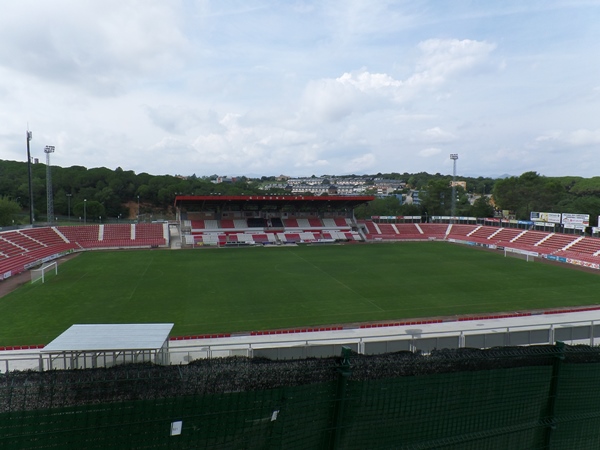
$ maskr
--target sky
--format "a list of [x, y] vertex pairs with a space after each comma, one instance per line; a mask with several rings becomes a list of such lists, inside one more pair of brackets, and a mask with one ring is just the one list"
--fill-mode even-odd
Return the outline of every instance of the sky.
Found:
[[44, 147], [52, 144], [51, 165], [119, 168], [158, 175], [297, 176], [422, 172], [452, 174], [451, 154], [458, 154], [457, 175], [495, 177], [534, 171], [546, 176], [600, 176], [600, 0], [454, 0], [450, 1], [320, 0], [311, 1], [203, 0], [21, 0], [0, 2], [0, 159], [26, 161], [26, 130], [32, 131], [31, 155], [45, 163]]

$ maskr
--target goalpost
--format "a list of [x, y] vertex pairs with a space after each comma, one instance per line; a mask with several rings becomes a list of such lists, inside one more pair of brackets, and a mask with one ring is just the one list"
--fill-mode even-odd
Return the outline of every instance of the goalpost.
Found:
[[44, 283], [47, 276], [52, 274], [53, 271], [55, 276], [58, 272], [58, 266], [56, 262], [50, 262], [37, 269], [33, 269], [29, 272], [31, 272], [31, 282], [32, 284], [36, 282], [41, 280], [42, 283]]
[[528, 262], [535, 262], [537, 256], [531, 252], [521, 251], [511, 251], [512, 249], [507, 251], [506, 247], [504, 250], [504, 256], [507, 257], [511, 257], [515, 258], [522, 259]]

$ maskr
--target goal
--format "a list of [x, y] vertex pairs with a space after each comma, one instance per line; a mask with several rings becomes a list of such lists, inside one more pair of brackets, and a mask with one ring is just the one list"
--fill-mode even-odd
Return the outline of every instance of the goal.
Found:
[[522, 251], [518, 251], [504, 249], [504, 256], [506, 257], [510, 257], [520, 259], [522, 259], [528, 262], [535, 262], [538, 257], [538, 255], [532, 252]]
[[36, 282], [41, 280], [42, 283], [44, 283], [47, 277], [53, 273], [55, 276], [58, 272], [58, 266], [56, 262], [50, 262], [52, 263], [45, 264], [41, 267], [37, 269], [33, 269], [29, 272], [31, 272], [31, 282], [32, 284]]

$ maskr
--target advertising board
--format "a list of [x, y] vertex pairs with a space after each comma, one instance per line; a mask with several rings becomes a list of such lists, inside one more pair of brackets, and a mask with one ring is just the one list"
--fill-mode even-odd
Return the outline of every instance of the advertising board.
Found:
[[590, 217], [589, 214], [562, 213], [562, 221], [563, 225], [583, 225], [584, 227], [589, 226], [589, 221]]
[[539, 212], [533, 212], [533, 210], [530, 214], [530, 220], [537, 223], [539, 222], [556, 223], [561, 223], [561, 213]]

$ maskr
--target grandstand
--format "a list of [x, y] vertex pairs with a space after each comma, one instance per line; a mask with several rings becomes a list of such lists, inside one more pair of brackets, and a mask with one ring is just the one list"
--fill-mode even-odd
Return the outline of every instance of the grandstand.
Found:
[[353, 208], [374, 198], [366, 196], [332, 196], [324, 197], [302, 196], [211, 196], [178, 196], [175, 201], [177, 220], [182, 232], [182, 247], [302, 244], [309, 243], [443, 240], [458, 241], [490, 247], [501, 247], [572, 259], [595, 263], [599, 262], [600, 246], [595, 238], [585, 238], [577, 234], [566, 234], [535, 230], [532, 223], [506, 223], [491, 219], [459, 218], [460, 223], [440, 217], [433, 217], [425, 223], [420, 216], [376, 217], [370, 220], [357, 220], [353, 214]]
[[[389, 223], [370, 220], [356, 220], [353, 214], [353, 207], [373, 199], [369, 197], [329, 197], [265, 196], [255, 197], [186, 196], [177, 198], [176, 205], [183, 247], [214, 247], [231, 246], [309, 244], [350, 242], [443, 240], [481, 245], [491, 248], [506, 248], [534, 253], [563, 262], [591, 264], [595, 268], [600, 262], [600, 239], [573, 234], [540, 231], [523, 228], [502, 227], [478, 224], [414, 223], [412, 216], [410, 223]], [[134, 224], [98, 224], [83, 226], [61, 226], [13, 230], [0, 233], [0, 279], [4, 279], [47, 261], [75, 251], [103, 249], [148, 248], [167, 247], [172, 244], [167, 223], [138, 223]]]
[[0, 233], [0, 280], [8, 278], [38, 265], [44, 262], [58, 258], [72, 252], [96, 249], [143, 248], [167, 247], [169, 243], [168, 224], [157, 223], [153, 224], [137, 223], [139, 224], [110, 224], [75, 226], [66, 226], [35, 228], [8, 231]]
[[261, 245], [270, 245], [366, 241], [366, 237], [359, 226], [353, 214], [353, 210], [356, 206], [373, 200], [373, 196], [243, 196], [177, 196], [175, 202], [175, 206], [182, 233], [182, 247]]
[[552, 231], [543, 231], [535, 230], [533, 223], [520, 223], [516, 221], [510, 222], [505, 226], [502, 222], [485, 219], [468, 218], [471, 223], [421, 223], [420, 218], [415, 222], [413, 217], [406, 217], [398, 216], [391, 222], [383, 220], [358, 220], [357, 222], [364, 235], [367, 242], [392, 241], [443, 240], [481, 246], [494, 249], [510, 249], [519, 252], [533, 252], [542, 257], [556, 261], [588, 266], [594, 268], [600, 268], [600, 239], [592, 237], [585, 237], [580, 234], [565, 234]]

